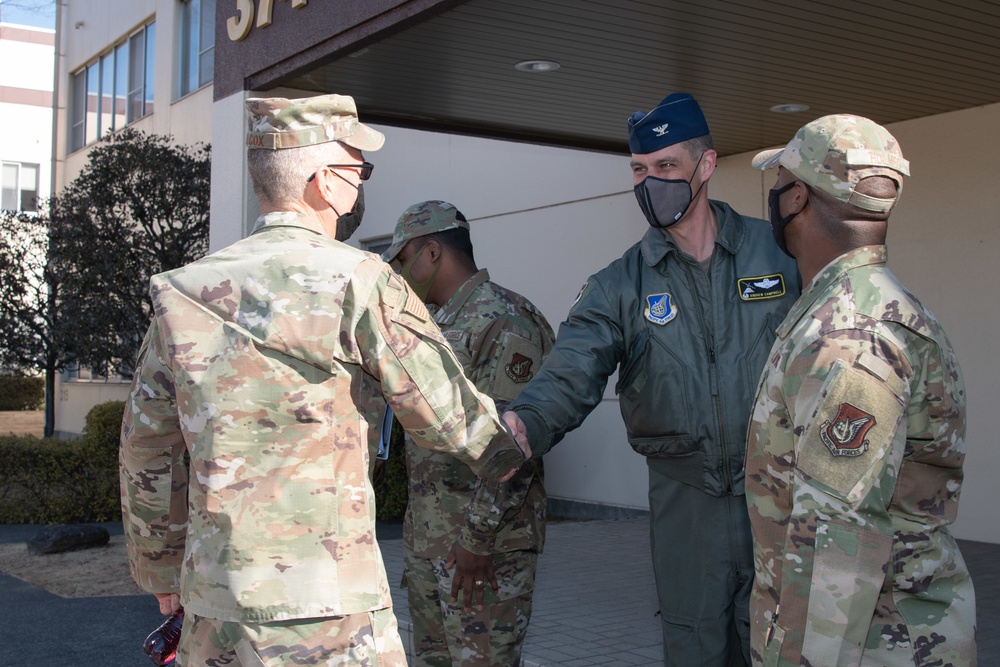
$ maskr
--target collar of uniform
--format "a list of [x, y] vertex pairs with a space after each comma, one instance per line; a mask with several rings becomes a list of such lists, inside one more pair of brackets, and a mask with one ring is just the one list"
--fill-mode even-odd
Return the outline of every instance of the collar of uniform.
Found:
[[778, 337], [784, 339], [798, 322], [829, 289], [843, 280], [844, 276], [851, 270], [870, 265], [885, 264], [887, 260], [887, 249], [885, 245], [873, 245], [856, 248], [838, 257], [829, 263], [815, 276], [796, 302], [777, 331]]
[[481, 269], [467, 280], [455, 293], [441, 309], [438, 313], [435, 319], [439, 326], [451, 324], [459, 312], [478, 287], [489, 280], [488, 269]]
[[283, 226], [288, 227], [298, 227], [307, 229], [321, 235], [327, 234], [319, 221], [302, 214], [289, 211], [278, 211], [264, 214], [257, 218], [253, 229], [251, 235], [256, 233], [266, 228]]
[[[735, 254], [742, 243], [745, 233], [742, 218], [727, 203], [713, 200], [709, 200], [711, 210], [715, 215], [718, 226], [718, 233], [715, 244], [722, 247], [731, 254]], [[679, 254], [680, 250], [671, 236], [664, 230], [651, 227], [645, 233], [641, 242], [641, 251], [645, 262], [650, 266], [656, 266], [670, 252]]]

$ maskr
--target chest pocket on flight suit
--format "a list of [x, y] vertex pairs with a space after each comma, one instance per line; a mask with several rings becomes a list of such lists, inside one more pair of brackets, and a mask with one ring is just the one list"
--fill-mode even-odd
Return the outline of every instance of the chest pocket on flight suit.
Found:
[[690, 369], [673, 353], [665, 343], [652, 334], [647, 326], [636, 337], [621, 368], [615, 390], [619, 397], [621, 413], [627, 429], [630, 444], [637, 453], [655, 458], [687, 455], [700, 450], [693, 435], [691, 413]]

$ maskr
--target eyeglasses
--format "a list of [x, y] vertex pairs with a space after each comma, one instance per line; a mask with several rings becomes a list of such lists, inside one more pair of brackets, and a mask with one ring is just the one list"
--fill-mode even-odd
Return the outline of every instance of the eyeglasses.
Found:
[[[362, 163], [348, 164], [332, 164], [324, 165], [328, 168], [360, 168], [359, 172], [360, 180], [364, 181], [368, 180], [371, 176], [375, 165], [367, 161], [363, 161]], [[315, 178], [316, 172], [307, 179], [307, 182], [311, 182]]]

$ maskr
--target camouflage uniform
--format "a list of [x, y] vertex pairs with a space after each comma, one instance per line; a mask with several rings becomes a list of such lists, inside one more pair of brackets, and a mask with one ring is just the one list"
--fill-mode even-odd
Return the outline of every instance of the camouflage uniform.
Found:
[[[409, 484], [409, 497], [403, 535], [406, 566], [403, 584], [408, 588], [416, 665], [519, 665], [521, 649], [530, 617], [537, 559], [543, 547], [547, 498], [542, 481], [542, 460], [528, 460], [510, 481], [500, 484], [480, 480], [455, 457], [421, 449], [409, 442], [406, 449]], [[542, 314], [525, 298], [490, 281], [485, 268], [469, 278], [434, 316], [465, 372], [479, 390], [493, 398], [500, 412], [534, 375], [553, 343], [554, 333]], [[464, 613], [461, 604], [451, 605], [452, 572], [443, 567], [456, 540], [471, 553], [492, 556], [499, 592], [486, 585], [484, 610]], [[406, 242], [417, 236], [468, 224], [455, 223], [455, 208], [445, 202], [426, 202], [403, 215], [394, 244], [382, 257], [392, 260]], [[441, 213], [448, 219], [428, 220]]]
[[[530, 616], [537, 556], [544, 543], [546, 496], [542, 482], [542, 460], [532, 459], [509, 481], [501, 484], [479, 480], [457, 458], [414, 447], [411, 442], [407, 447], [409, 499], [404, 526], [404, 545], [407, 551], [407, 582], [417, 665], [517, 665]], [[554, 338], [551, 328], [536, 308], [524, 298], [491, 282], [485, 269], [469, 279], [434, 317], [470, 379], [497, 403], [499, 409], [515, 397], [537, 369]], [[473, 554], [492, 555], [500, 591], [495, 595], [487, 585], [485, 610], [463, 614], [461, 606], [448, 604], [452, 583], [451, 574], [442, 567], [456, 539]], [[423, 580], [423, 596], [417, 588], [421, 587], [414, 579]]]
[[[781, 326], [759, 388], [751, 419], [746, 466], [746, 491], [754, 537], [756, 578], [751, 600], [751, 648], [755, 665], [975, 665], [975, 593], [965, 563], [947, 527], [956, 517], [965, 451], [965, 388], [955, 354], [938, 321], [887, 269], [885, 245], [858, 247], [831, 262], [814, 277]], [[818, 146], [797, 135], [780, 161], [797, 176], [810, 177], [799, 167], [815, 155], [821, 171], [844, 160], [867, 158], [848, 153], [826, 158]], [[854, 196], [853, 185], [834, 187], [828, 175], [810, 179], [845, 202]], [[823, 127], [821, 143], [837, 136], [835, 126]], [[858, 164], [888, 164], [893, 154]], [[880, 139], [869, 136], [857, 141], [872, 148]], [[896, 155], [897, 176], [908, 167]], [[777, 157], [761, 154], [755, 166]], [[885, 209], [889, 199], [870, 204]]]
[[[293, 212], [273, 212], [260, 217], [251, 236], [197, 262], [151, 278], [154, 317], [143, 344], [123, 424], [120, 457], [126, 539], [132, 576], [144, 590], [157, 593], [179, 592], [187, 614], [181, 642], [182, 662], [205, 662], [214, 642], [238, 641], [236, 656], [257, 638], [269, 664], [282, 664], [270, 642], [306, 652], [303, 665], [318, 659], [314, 638], [344, 664], [359, 664], [374, 650], [384, 664], [404, 664], [382, 560], [375, 539], [375, 506], [369, 475], [386, 401], [419, 445], [451, 453], [488, 478], [499, 478], [524, 459], [518, 448], [504, 433], [491, 400], [475, 391], [423, 305], [380, 259], [331, 239], [317, 221]], [[314, 633], [324, 623], [340, 628], [340, 635]], [[198, 633], [192, 628], [202, 620], [213, 628]], [[302, 640], [299, 646], [288, 646], [288, 636]]]
[[868, 246], [849, 252], [822, 270], [784, 321], [758, 393], [751, 422], [746, 469], [747, 498], [754, 532], [756, 581], [751, 601], [751, 643], [754, 660], [770, 665], [962, 665], [975, 664], [975, 604], [972, 583], [956, 544], [946, 527], [956, 516], [965, 450], [965, 389], [955, 355], [936, 318], [902, 287], [885, 264], [885, 246]]

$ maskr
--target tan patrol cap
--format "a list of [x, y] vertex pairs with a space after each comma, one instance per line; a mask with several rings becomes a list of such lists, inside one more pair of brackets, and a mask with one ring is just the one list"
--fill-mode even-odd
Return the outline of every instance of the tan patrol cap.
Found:
[[277, 98], [248, 98], [245, 103], [248, 116], [248, 130], [246, 134], [246, 145], [251, 148], [260, 148], [273, 150], [297, 147], [336, 141], [363, 151], [377, 151], [384, 143], [384, 135], [359, 121], [356, 106], [352, 96], [330, 94], [315, 97], [295, 99]]
[[[829, 115], [817, 119], [803, 126], [785, 147], [761, 152], [752, 159], [752, 166], [761, 171], [782, 165], [805, 183], [826, 193], [837, 199], [870, 211], [885, 212], [891, 209], [898, 199], [902, 189], [904, 176], [909, 176], [909, 163], [903, 156], [897, 141], [885, 128], [867, 118], [851, 115]], [[898, 185], [897, 197], [890, 199], [880, 199], [854, 191], [860, 180], [871, 176], [886, 176], [893, 179]]]

